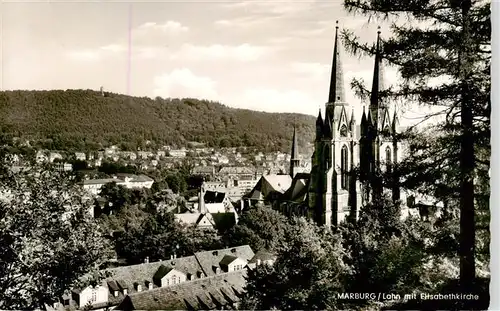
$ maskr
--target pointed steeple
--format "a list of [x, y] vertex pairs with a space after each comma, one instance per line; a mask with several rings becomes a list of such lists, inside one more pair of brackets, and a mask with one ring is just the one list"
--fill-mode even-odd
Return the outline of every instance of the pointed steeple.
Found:
[[332, 132], [332, 121], [329, 114], [327, 114], [325, 118], [324, 127], [324, 136], [330, 138], [332, 138], [333, 137]]
[[292, 142], [292, 146], [290, 164], [290, 170], [289, 172], [291, 177], [294, 178], [296, 171], [300, 164], [299, 156], [298, 151], [298, 140], [296, 134], [296, 127], [294, 123], [294, 128]]
[[398, 129], [398, 125], [399, 121], [398, 119], [396, 110], [394, 110], [394, 113], [392, 121], [392, 129], [393, 133], [397, 133]]
[[370, 101], [370, 108], [374, 121], [378, 123], [379, 113], [379, 108], [385, 106], [382, 102], [380, 96], [380, 92], [384, 90], [384, 83], [383, 79], [384, 77], [382, 59], [380, 33], [381, 35], [380, 27], [378, 27], [375, 58], [373, 80]]
[[321, 109], [319, 109], [318, 118], [317, 116], [316, 125], [316, 139], [318, 140], [322, 138], [323, 134], [323, 121], [321, 113]]
[[292, 160], [296, 160], [299, 159], [298, 154], [298, 140], [296, 134], [296, 127], [294, 124], [293, 131], [292, 143], [291, 158]]
[[351, 130], [352, 131], [356, 125], [355, 112], [353, 107], [351, 113], [351, 118], [349, 122], [349, 126]]
[[367, 132], [367, 125], [368, 125], [366, 113], [365, 108], [365, 106], [363, 106], [363, 109], [360, 126], [361, 130], [361, 135], [364, 136]]
[[336, 23], [335, 39], [332, 65], [330, 86], [329, 93], [328, 103], [345, 103], [344, 82], [343, 75], [342, 66], [340, 58], [340, 45], [338, 33], [339, 25], [338, 27], [338, 20]]

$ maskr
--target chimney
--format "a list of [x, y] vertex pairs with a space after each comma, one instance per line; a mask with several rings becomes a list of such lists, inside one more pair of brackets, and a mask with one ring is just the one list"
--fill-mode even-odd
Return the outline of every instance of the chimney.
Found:
[[213, 254], [214, 256], [218, 256], [218, 251], [214, 251]]
[[257, 266], [260, 265], [261, 265], [261, 259], [257, 259], [257, 263], [256, 261]]
[[174, 258], [174, 256], [172, 255], [170, 255], [170, 260], [173, 260]]
[[152, 282], [148, 282], [148, 289], [151, 290], [153, 289], [153, 283]]
[[128, 292], [128, 290], [127, 289], [123, 289], [123, 293], [125, 297], [126, 296]]
[[232, 253], [235, 253], [236, 251], [235, 247], [234, 249], [233, 247], [231, 250]]
[[144, 263], [149, 263], [149, 256], [147, 256], [144, 261]]
[[175, 260], [177, 257], [175, 253], [173, 257]]

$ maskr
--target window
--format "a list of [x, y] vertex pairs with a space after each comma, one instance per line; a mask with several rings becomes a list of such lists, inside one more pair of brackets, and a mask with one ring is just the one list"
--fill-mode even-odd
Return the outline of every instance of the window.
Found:
[[340, 136], [343, 137], [347, 137], [347, 127], [344, 125], [343, 125], [340, 130]]
[[387, 167], [387, 171], [390, 172], [392, 171], [392, 160], [391, 151], [390, 147], [387, 147], [385, 153], [386, 151], [386, 159]]
[[91, 302], [93, 303], [97, 301], [97, 293], [95, 289], [92, 290]]
[[344, 145], [341, 150], [341, 188], [343, 189], [347, 189], [348, 183], [348, 151], [346, 146]]
[[176, 284], [177, 278], [175, 275], [173, 278], [172, 276], [172, 284], [175, 285]]

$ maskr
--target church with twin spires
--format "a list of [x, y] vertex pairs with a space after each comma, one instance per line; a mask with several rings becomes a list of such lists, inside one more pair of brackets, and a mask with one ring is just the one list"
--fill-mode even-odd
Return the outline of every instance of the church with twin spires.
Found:
[[[381, 96], [384, 89], [384, 77], [381, 50], [380, 30], [377, 37], [372, 87], [369, 102], [364, 104], [361, 116], [357, 118], [353, 103], [346, 102], [341, 54], [341, 47], [337, 24], [335, 38], [328, 101], [322, 114], [320, 109], [316, 122], [316, 136], [310, 174], [298, 173], [299, 168], [297, 136], [294, 128], [290, 169], [290, 176], [292, 180], [290, 187], [281, 197], [278, 208], [286, 214], [300, 214], [310, 217], [319, 225], [334, 226], [345, 220], [350, 216], [357, 218], [361, 207], [371, 200], [374, 191], [384, 191], [375, 184], [369, 182], [375, 175], [388, 170], [390, 171], [400, 158], [401, 148], [395, 137], [398, 130], [398, 117], [395, 110]], [[397, 180], [394, 179], [390, 191], [394, 201], [401, 199]]]

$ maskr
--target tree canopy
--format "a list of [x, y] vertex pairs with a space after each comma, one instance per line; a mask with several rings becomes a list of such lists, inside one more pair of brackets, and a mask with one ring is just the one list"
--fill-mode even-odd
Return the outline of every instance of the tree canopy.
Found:
[[152, 149], [165, 145], [187, 146], [189, 142], [202, 143], [209, 147], [226, 147], [253, 146], [263, 150], [273, 151], [278, 150], [289, 151], [293, 123], [300, 129], [299, 142], [305, 146], [313, 137], [313, 116], [290, 114], [267, 113], [241, 109], [230, 108], [219, 103], [195, 99], [172, 99], [133, 97], [111, 93], [102, 93], [89, 90], [52, 90], [50, 91], [8, 91], [0, 92], [0, 110], [2, 117], [1, 134], [7, 137], [18, 137], [38, 142], [38, 146], [53, 150], [66, 150], [75, 151], [96, 150], [111, 145], [118, 145], [121, 149], [131, 151]]
[[61, 297], [64, 291], [87, 282], [96, 281], [92, 278], [83, 281], [82, 277], [89, 274], [98, 277], [97, 268], [109, 257], [111, 248], [103, 236], [100, 228], [89, 213], [92, 207], [92, 202], [84, 193], [81, 187], [59, 173], [50, 171], [37, 167], [30, 167], [29, 171], [22, 171], [18, 173], [5, 173], [0, 183], [0, 192], [2, 196], [0, 203], [0, 273], [0, 309], [28, 309], [43, 308], [45, 304], [51, 304]]

